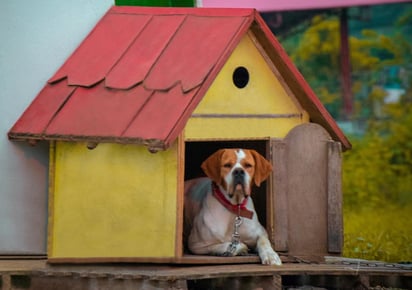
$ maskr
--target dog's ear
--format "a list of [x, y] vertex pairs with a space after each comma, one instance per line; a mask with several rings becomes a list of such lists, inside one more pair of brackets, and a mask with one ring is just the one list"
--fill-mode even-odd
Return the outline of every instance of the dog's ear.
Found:
[[255, 172], [253, 180], [254, 180], [255, 185], [259, 187], [262, 182], [267, 179], [270, 174], [272, 170], [272, 166], [269, 161], [268, 161], [261, 155], [256, 151], [254, 150], [250, 150], [250, 152], [254, 158], [255, 160]]
[[223, 153], [225, 149], [220, 149], [211, 155], [202, 163], [201, 167], [205, 174], [213, 181], [217, 184], [221, 184], [220, 163], [221, 158]]

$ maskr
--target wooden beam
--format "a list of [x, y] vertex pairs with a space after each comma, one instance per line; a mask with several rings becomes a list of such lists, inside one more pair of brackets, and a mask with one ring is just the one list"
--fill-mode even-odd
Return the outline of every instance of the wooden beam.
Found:
[[328, 168], [327, 183], [328, 205], [327, 216], [328, 214], [328, 252], [332, 254], [341, 254], [343, 246], [343, 227], [342, 204], [342, 198], [341, 167], [342, 163], [341, 156], [341, 143], [332, 141], [328, 142]]
[[286, 142], [279, 140], [272, 140], [272, 164], [274, 168], [273, 171], [273, 182], [272, 186], [273, 190], [273, 199], [274, 203], [272, 206], [272, 210], [274, 210], [274, 229], [270, 231], [274, 235], [269, 238], [275, 243], [274, 247], [276, 251], [281, 251], [288, 252], [288, 235], [289, 231], [288, 218], [288, 207], [287, 174], [287, 163]]

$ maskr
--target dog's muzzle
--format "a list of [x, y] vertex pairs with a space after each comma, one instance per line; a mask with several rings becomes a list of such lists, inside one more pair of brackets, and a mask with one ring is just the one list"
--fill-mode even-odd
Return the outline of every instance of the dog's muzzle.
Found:
[[245, 175], [246, 175], [245, 171], [241, 168], [235, 168], [232, 173], [232, 178], [233, 190], [231, 193], [232, 197], [235, 193], [236, 194], [240, 197], [240, 195], [243, 195], [245, 197], [247, 196], [247, 192], [245, 186]]
[[235, 168], [232, 173], [233, 181], [235, 185], [242, 184], [240, 185], [244, 185], [245, 173], [245, 171], [241, 168]]

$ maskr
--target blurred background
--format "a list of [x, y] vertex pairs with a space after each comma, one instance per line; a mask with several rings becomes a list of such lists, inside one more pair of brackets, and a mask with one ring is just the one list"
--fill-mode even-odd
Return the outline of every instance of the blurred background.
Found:
[[14, 0], [0, 2], [0, 37], [5, 40], [0, 45], [0, 85], [2, 92], [0, 99], [0, 131], [3, 135], [0, 144], [0, 250], [0, 254], [42, 254], [46, 253], [48, 150], [47, 145], [38, 145], [35, 153], [25, 144], [16, 144], [5, 139], [6, 133], [48, 79], [70, 54], [110, 6], [118, 2], [147, 5], [253, 7], [259, 10], [265, 20], [312, 88], [353, 144], [353, 149], [343, 153], [344, 231], [344, 256], [395, 262], [412, 262], [412, 4], [407, 0], [343, 0], [315, 1], [281, 0], [274, 1], [258, 0], [84, 0], [63, 1], [43, 0], [34, 1]]
[[344, 256], [397, 262], [404, 261], [412, 261], [412, 3], [389, 4], [328, 9], [270, 12], [262, 13], [263, 17], [312, 88], [353, 144], [353, 149], [343, 154], [344, 229]]

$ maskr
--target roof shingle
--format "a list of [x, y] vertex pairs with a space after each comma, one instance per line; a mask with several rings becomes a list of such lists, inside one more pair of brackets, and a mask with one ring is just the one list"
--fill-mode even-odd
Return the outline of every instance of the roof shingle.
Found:
[[81, 140], [99, 142], [139, 143], [155, 149], [166, 149], [175, 139], [184, 127], [191, 113], [200, 101], [229, 56], [249, 28], [253, 30], [273, 61], [285, 75], [285, 79], [297, 84], [296, 93], [298, 99], [316, 122], [324, 126], [334, 138], [342, 142], [344, 148], [349, 148], [350, 144], [326, 110], [321, 104], [255, 10], [249, 9], [177, 8], [155, 8], [118, 6], [110, 9], [97, 24], [86, 38], [54, 75], [9, 132], [9, 139]]

